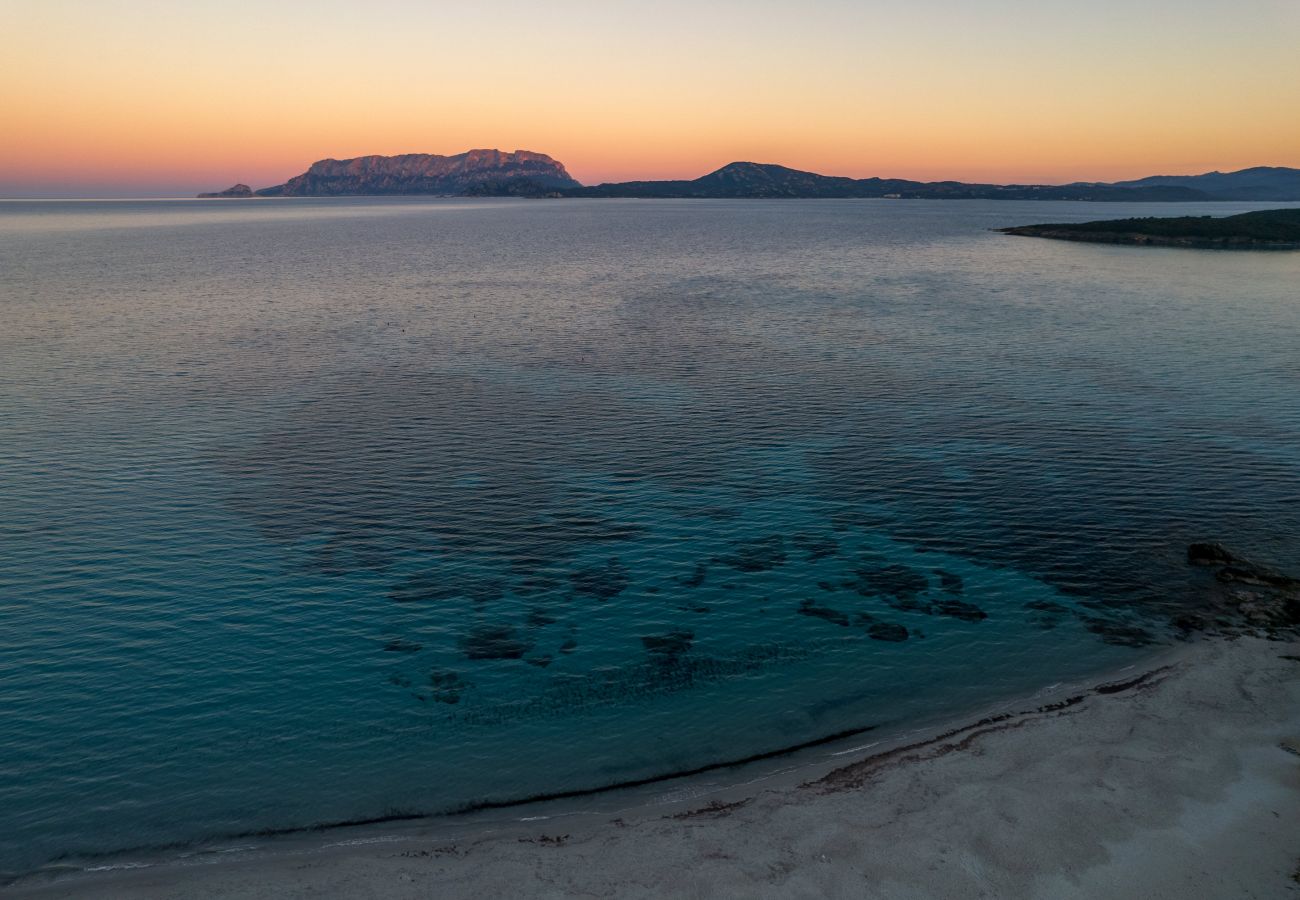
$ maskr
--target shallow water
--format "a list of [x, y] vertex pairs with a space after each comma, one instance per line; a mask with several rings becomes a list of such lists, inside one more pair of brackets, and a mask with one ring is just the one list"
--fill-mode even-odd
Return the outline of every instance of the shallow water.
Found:
[[21, 871], [59, 857], [411, 811], [428, 812], [642, 778], [752, 755], [854, 728], [901, 725], [1121, 664], [1171, 636], [1167, 622], [1203, 588], [1181, 562], [1186, 542], [1209, 537], [1283, 568], [1300, 566], [1300, 255], [1112, 247], [1011, 238], [987, 231], [1002, 225], [1167, 213], [1226, 214], [1256, 207], [905, 201], [348, 201], [0, 203], [0, 870]]

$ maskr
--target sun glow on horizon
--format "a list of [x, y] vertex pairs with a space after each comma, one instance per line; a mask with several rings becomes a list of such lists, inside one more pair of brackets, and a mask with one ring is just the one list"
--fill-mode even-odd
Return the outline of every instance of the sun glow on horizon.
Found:
[[1300, 162], [1300, 5], [1288, 0], [1248, 0], [1234, 5], [1210, 0], [1153, 0], [1139, 8], [1113, 0], [1082, 6], [1061, 2], [920, 0], [911, 4], [822, 0], [805, 3], [722, 0], [704, 8], [673, 0], [655, 6], [568, 0], [542, 6], [505, 1], [488, 10], [389, 0], [355, 3], [286, 1], [271, 9], [247, 0], [166, 4], [144, 0], [0, 0], [0, 21], [10, 38], [0, 69], [0, 196], [86, 191], [117, 194], [223, 188], [238, 181], [261, 187], [282, 182], [318, 159], [410, 152], [453, 154], [473, 148], [528, 149], [553, 155], [584, 183], [649, 178], [694, 178], [733, 160], [772, 162], [828, 174], [1005, 182], [1098, 180]]

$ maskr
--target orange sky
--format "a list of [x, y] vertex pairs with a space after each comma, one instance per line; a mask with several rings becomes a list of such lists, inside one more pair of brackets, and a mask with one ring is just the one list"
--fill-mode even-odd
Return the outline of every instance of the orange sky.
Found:
[[443, 3], [408, 0], [280, 0], [273, 8], [250, 0], [0, 0], [0, 27], [6, 36], [0, 65], [0, 194], [149, 194], [221, 188], [239, 180], [260, 187], [281, 182], [318, 158], [408, 152], [456, 153], [473, 147], [537, 150], [556, 156], [582, 181], [697, 176], [734, 159], [774, 162], [831, 174], [1000, 181], [1107, 180], [1153, 174], [1300, 163], [1300, 0], [1170, 0], [1066, 2], [1062, 0], [913, 0], [909, 4], [840, 0], [702, 0]]

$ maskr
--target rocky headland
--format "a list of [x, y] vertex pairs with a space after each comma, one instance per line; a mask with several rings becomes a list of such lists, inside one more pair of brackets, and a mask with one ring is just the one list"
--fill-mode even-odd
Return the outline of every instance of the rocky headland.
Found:
[[240, 183], [233, 186], [222, 191], [217, 192], [201, 193], [196, 196], [200, 199], [247, 199], [256, 196], [249, 185]]
[[1300, 249], [1300, 209], [1279, 209], [1252, 212], [1226, 217], [1192, 216], [1159, 218], [1153, 217], [1073, 223], [1043, 224], [996, 229], [1006, 234], [1095, 243], [1181, 247], [1208, 249], [1251, 249], [1284, 250]]

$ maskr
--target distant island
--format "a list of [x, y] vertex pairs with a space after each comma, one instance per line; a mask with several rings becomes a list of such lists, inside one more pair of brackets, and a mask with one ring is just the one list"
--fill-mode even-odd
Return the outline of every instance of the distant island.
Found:
[[222, 192], [199, 194], [201, 198], [372, 196], [408, 195], [553, 198], [818, 199], [960, 199], [1183, 202], [1219, 200], [1300, 201], [1300, 169], [1260, 167], [1229, 173], [1214, 172], [1196, 176], [1158, 176], [1126, 182], [1055, 185], [985, 184], [954, 181], [925, 182], [874, 177], [860, 179], [823, 175], [772, 164], [734, 162], [694, 180], [637, 181], [584, 186], [571, 177], [561, 162], [543, 153], [478, 149], [455, 155], [413, 154], [320, 160], [284, 184], [253, 191], [241, 183]]
[[1300, 208], [1250, 212], [1226, 217], [1151, 217], [1077, 223], [1032, 225], [996, 229], [1007, 234], [1096, 243], [1167, 246], [1221, 249], [1300, 249]]
[[196, 196], [200, 199], [245, 199], [254, 197], [255, 195], [252, 189], [248, 185], [240, 183], [233, 186], [223, 191], [206, 193], [201, 193]]
[[258, 197], [312, 197], [358, 195], [416, 195], [461, 196], [485, 193], [509, 196], [509, 183], [527, 182], [530, 195], [580, 187], [559, 162], [547, 155], [528, 151], [471, 150], [458, 155], [410, 154], [394, 156], [369, 156], [345, 160], [328, 159], [316, 162], [304, 173], [281, 185], [255, 191]]

